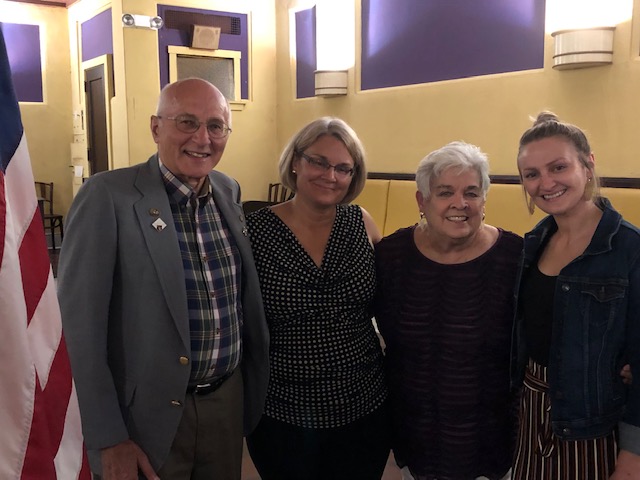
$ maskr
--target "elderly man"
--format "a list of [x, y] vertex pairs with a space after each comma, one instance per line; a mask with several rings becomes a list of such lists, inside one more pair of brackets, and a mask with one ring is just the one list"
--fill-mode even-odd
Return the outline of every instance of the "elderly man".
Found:
[[214, 85], [199, 79], [187, 79], [168, 85], [161, 92], [156, 115], [151, 116], [151, 132], [159, 150], [146, 163], [93, 176], [82, 186], [69, 212], [59, 268], [59, 294], [66, 339], [79, 398], [84, 436], [93, 473], [106, 480], [126, 478], [209, 479], [240, 479], [243, 427], [248, 434], [260, 419], [268, 381], [268, 337], [258, 282], [240, 199], [238, 183], [214, 169], [222, 157], [231, 128], [229, 103]]

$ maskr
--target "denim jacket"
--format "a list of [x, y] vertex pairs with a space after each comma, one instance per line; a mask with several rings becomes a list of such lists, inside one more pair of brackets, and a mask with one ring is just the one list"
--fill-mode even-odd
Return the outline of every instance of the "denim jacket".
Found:
[[[586, 250], [561, 270], [556, 283], [553, 310], [553, 328], [548, 369], [549, 393], [552, 428], [557, 437], [566, 440], [591, 439], [609, 434], [618, 426], [620, 448], [640, 455], [640, 230], [624, 220], [605, 198], [599, 198], [596, 202], [604, 213]], [[554, 218], [550, 216], [544, 219], [529, 233], [525, 235], [524, 249], [515, 296], [517, 308], [512, 341], [512, 385], [516, 387], [522, 384], [528, 357], [523, 318], [517, 299], [523, 275], [539, 256], [544, 245], [557, 228]], [[624, 385], [619, 373], [623, 366], [629, 363], [635, 377], [632, 386]]]

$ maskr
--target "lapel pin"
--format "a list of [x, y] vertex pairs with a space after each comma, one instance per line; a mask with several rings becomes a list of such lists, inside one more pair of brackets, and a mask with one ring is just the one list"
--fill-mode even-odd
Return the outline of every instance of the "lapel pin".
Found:
[[248, 230], [245, 226], [242, 230], [242, 232], [244, 236], [248, 236]]
[[154, 208], [150, 208], [149, 210], [149, 214], [152, 216], [158, 217], [160, 215], [160, 211], [158, 209]]
[[167, 226], [165, 222], [160, 218], [157, 218], [152, 224], [153, 227], [159, 232], [160, 232]]

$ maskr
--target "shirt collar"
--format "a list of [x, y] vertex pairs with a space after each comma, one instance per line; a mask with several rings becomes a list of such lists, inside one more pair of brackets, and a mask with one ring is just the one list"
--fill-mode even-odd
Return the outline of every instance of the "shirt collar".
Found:
[[[603, 214], [589, 244], [582, 255], [596, 255], [611, 250], [613, 236], [618, 232], [622, 219], [621, 215], [613, 208], [609, 200], [604, 197], [597, 197], [594, 201], [599, 208], [603, 210]], [[553, 217], [549, 215], [542, 220], [533, 230], [525, 235], [525, 254], [537, 251], [546, 238], [557, 231], [557, 225]], [[534, 246], [532, 249], [527, 248], [529, 245]]]
[[185, 205], [189, 202], [204, 201], [208, 201], [212, 193], [212, 188], [208, 174], [205, 178], [203, 184], [197, 193], [191, 186], [184, 183], [177, 177], [158, 159], [161, 176], [165, 185], [165, 188], [170, 198], [180, 205]]

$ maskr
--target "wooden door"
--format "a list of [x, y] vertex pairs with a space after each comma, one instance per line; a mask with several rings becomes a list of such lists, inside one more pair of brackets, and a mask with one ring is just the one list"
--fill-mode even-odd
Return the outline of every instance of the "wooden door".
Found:
[[87, 138], [88, 160], [91, 175], [103, 171], [109, 170], [109, 159], [106, 103], [105, 98], [106, 94], [105, 90], [104, 67], [103, 63], [85, 70], [85, 87], [86, 103], [87, 125]]

